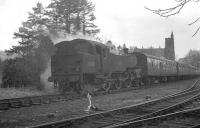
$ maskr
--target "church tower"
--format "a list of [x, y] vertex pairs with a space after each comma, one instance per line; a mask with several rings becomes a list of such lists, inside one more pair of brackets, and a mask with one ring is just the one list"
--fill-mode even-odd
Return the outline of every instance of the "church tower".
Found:
[[164, 54], [166, 59], [175, 60], [175, 56], [174, 43], [174, 36], [172, 31], [171, 36], [172, 37], [166, 38], [165, 39], [165, 45]]

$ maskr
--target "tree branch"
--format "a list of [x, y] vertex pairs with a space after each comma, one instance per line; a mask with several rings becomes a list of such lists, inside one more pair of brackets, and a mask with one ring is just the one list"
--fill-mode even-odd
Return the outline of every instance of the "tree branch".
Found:
[[200, 25], [198, 28], [192, 36], [193, 37], [199, 32], [200, 28]]
[[[192, 22], [193, 23], [187, 24], [190, 26], [196, 23], [200, 20], [200, 17], [197, 18], [197, 19]], [[193, 37], [199, 32], [200, 26], [196, 29], [196, 30], [194, 34], [191, 36]]]
[[199, 17], [191, 23], [187, 25], [192, 25], [199, 21], [200, 19], [200, 17]]
[[178, 14], [188, 2], [191, 2], [191, 0], [175, 0], [175, 1], [180, 4], [178, 4], [175, 6], [170, 8], [164, 9], [151, 9], [147, 7], [144, 8], [146, 9], [153, 12], [154, 13], [162, 17], [167, 17]]
[[[200, 0], [173, 0], [176, 1], [178, 4], [175, 6], [170, 8], [162, 9], [151, 9], [147, 7], [143, 7], [146, 9], [162, 17], [166, 17], [169, 18], [167, 17], [175, 15], [179, 13], [180, 13], [180, 12], [186, 4], [193, 1], [196, 2], [200, 2]], [[188, 24], [190, 26], [196, 23], [200, 20], [200, 17], [199, 17], [192, 22]], [[199, 32], [200, 28], [200, 25], [196, 30], [194, 34], [191, 36], [193, 37]]]

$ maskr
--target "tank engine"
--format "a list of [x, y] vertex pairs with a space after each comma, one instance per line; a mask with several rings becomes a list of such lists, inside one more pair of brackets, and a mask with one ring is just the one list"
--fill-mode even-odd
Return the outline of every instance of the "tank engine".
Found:
[[118, 90], [122, 88], [128, 88], [132, 86], [138, 86], [143, 84], [147, 85], [152, 81], [158, 80], [159, 81], [166, 81], [172, 78], [181, 78], [191, 76], [196, 76], [199, 74], [199, 70], [197, 68], [176, 62], [176, 61], [169, 60], [139, 53], [129, 53], [121, 55], [117, 55], [110, 53], [108, 47], [101, 43], [93, 41], [81, 39], [77, 39], [70, 41], [64, 41], [55, 45], [57, 49], [55, 55], [51, 57], [51, 69], [52, 73], [51, 80], [54, 82], [55, 86], [58, 86], [60, 90], [65, 91], [72, 92], [83, 93], [87, 91], [93, 92], [97, 90], [103, 90], [107, 92], [111, 90]]
[[137, 59], [135, 55], [128, 54], [126, 55], [117, 55], [110, 53], [108, 47], [103, 44], [93, 41], [86, 40], [80, 39], [76, 39], [71, 41], [64, 41], [57, 44], [56, 45], [57, 50], [55, 55], [51, 59], [51, 65], [52, 77], [54, 84], [60, 88], [60, 90], [70, 91], [74, 91], [80, 93], [86, 89], [103, 89], [108, 92], [111, 89], [119, 89], [123, 87], [129, 87], [135, 84], [140, 82], [137, 81], [141, 78], [141, 71], [140, 66], [136, 66], [137, 64]]

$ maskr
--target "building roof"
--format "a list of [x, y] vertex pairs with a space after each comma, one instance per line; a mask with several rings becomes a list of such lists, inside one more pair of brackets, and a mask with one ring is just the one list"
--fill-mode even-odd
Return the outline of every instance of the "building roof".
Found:
[[134, 48], [134, 52], [139, 52], [150, 55], [160, 57], [165, 57], [164, 52], [164, 48], [153, 48], [143, 49], [145, 48], [140, 49], [136, 48], [135, 50]]

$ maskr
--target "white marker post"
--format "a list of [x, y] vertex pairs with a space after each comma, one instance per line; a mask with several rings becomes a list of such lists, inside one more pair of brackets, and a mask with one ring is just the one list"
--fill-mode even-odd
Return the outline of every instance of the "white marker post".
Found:
[[85, 110], [88, 112], [91, 110], [92, 104], [90, 92], [89, 94], [88, 92], [87, 96], [89, 103], [88, 108]]
[[87, 95], [87, 96], [89, 103], [88, 108], [84, 111], [88, 112], [92, 110], [95, 111], [97, 110], [97, 106], [96, 108], [92, 103], [91, 96], [89, 92]]

